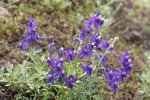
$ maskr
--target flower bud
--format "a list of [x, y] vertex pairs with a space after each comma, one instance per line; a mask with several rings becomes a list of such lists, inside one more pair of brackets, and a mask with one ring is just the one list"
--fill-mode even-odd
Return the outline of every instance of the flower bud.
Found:
[[115, 37], [114, 40], [115, 42], [119, 41], [119, 37]]

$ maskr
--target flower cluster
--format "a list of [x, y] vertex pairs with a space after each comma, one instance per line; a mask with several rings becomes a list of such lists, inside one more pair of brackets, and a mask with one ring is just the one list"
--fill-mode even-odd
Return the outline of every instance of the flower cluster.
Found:
[[34, 28], [36, 27], [38, 23], [36, 21], [35, 22], [31, 16], [30, 18], [27, 25], [28, 25], [27, 30], [25, 36], [25, 42], [23, 39], [20, 43], [20, 47], [21, 51], [25, 51], [30, 45], [31, 43], [35, 41], [36, 43], [37, 41], [37, 43], [41, 41], [41, 39], [39, 35], [38, 34], [37, 30]]
[[[49, 57], [47, 61], [47, 65], [52, 68], [50, 72], [48, 74], [48, 83], [54, 83], [54, 81], [58, 80], [58, 77], [62, 77], [62, 73], [66, 77], [61, 79], [65, 80], [67, 86], [71, 88], [75, 85], [73, 84], [78, 80], [72, 75], [68, 76], [68, 79], [67, 76], [64, 74], [68, 72], [63, 71], [63, 67], [64, 67], [63, 63], [66, 62], [68, 63], [75, 60], [77, 57], [78, 55], [81, 60], [85, 58], [85, 57], [89, 57], [89, 58], [93, 56], [93, 51], [96, 49], [103, 49], [108, 47], [109, 45], [109, 41], [102, 40], [101, 41], [100, 36], [101, 38], [100, 33], [99, 33], [95, 35], [93, 33], [93, 26], [98, 30], [100, 28], [104, 21], [101, 18], [100, 13], [94, 15], [88, 20], [85, 21], [85, 27], [83, 28], [82, 29], [80, 33], [80, 38], [76, 37], [75, 38], [75, 42], [79, 42], [80, 40], [81, 49], [76, 50], [76, 51], [71, 47], [68, 48], [68, 50], [63, 50], [62, 48], [57, 50], [57, 55], [58, 53], [59, 57], [62, 57], [63, 60], [60, 60], [60, 58], [56, 58]], [[82, 71], [86, 73], [89, 76], [93, 75], [92, 74], [93, 69], [92, 66], [92, 62], [91, 62], [86, 65], [82, 66], [81, 67]], [[53, 50], [54, 48], [54, 43], [50, 43], [48, 46], [49, 50]], [[103, 64], [108, 60], [104, 59], [103, 59]], [[88, 37], [90, 34], [91, 38], [89, 40]], [[87, 41], [89, 42], [84, 42]]]
[[110, 90], [114, 92], [116, 92], [118, 89], [118, 83], [120, 82], [124, 82], [124, 80], [127, 76], [127, 75], [131, 73], [132, 67], [132, 63], [130, 57], [129, 59], [129, 54], [127, 53], [125, 54], [124, 54], [118, 57], [121, 62], [122, 62], [123, 66], [124, 67], [121, 67], [117, 68], [117, 71], [113, 71], [115, 70], [111, 67], [109, 67], [107, 71], [104, 72], [104, 74], [108, 83], [110, 86]]
[[[107, 54], [113, 52], [114, 49], [113, 46], [117, 38], [114, 39], [112, 43], [111, 44], [111, 39], [102, 39], [99, 30], [102, 26], [104, 22], [104, 20], [102, 20], [100, 12], [95, 15], [92, 15], [89, 19], [84, 21], [84, 27], [81, 29], [80, 34], [77, 38], [77, 36], [74, 37], [74, 43], [77, 44], [77, 49], [73, 49], [76, 47], [69, 47], [66, 51], [62, 48], [58, 49], [57, 52], [57, 56], [59, 57], [53, 57], [52, 51], [56, 50], [55, 45], [54, 47], [54, 42], [52, 42], [46, 47], [50, 50], [50, 55], [47, 60], [46, 63], [50, 70], [48, 73], [48, 82], [49, 84], [53, 84], [58, 80], [61, 78], [62, 82], [70, 88], [73, 88], [78, 79], [79, 82], [81, 78], [87, 79], [87, 77], [91, 77], [96, 76], [100, 77], [98, 75], [97, 73], [101, 66], [103, 66], [107, 63], [108, 59]], [[112, 92], [116, 92], [118, 89], [118, 83], [120, 82], [124, 82], [124, 80], [127, 76], [127, 74], [130, 74], [132, 69], [132, 63], [128, 53], [125, 54], [118, 57], [121, 62], [123, 66], [124, 67], [119, 67], [116, 72], [112, 67], [109, 67], [106, 71], [104, 70], [103, 72]], [[37, 32], [34, 27], [38, 24], [30, 17], [28, 24], [27, 32], [25, 36], [25, 41], [21, 41], [20, 49], [23, 51], [27, 49], [30, 44], [35, 41], [36, 42], [40, 42], [41, 39], [37, 33]], [[79, 69], [80, 67], [82, 74], [77, 74], [78, 72], [77, 71], [74, 73], [74, 69]], [[70, 73], [70, 67], [73, 69]], [[85, 80], [86, 81], [81, 81], [83, 82], [87, 81]]]
[[[47, 61], [47, 64], [51, 69], [48, 74], [48, 83], [54, 84], [55, 81], [58, 80], [59, 76], [60, 78], [61, 76], [62, 82], [66, 82], [66, 85], [70, 88], [72, 88], [74, 86], [73, 82], [74, 84], [77, 80], [77, 78], [76, 78], [72, 75], [71, 75], [67, 77], [64, 71], [63, 70], [64, 66], [64, 62], [63, 58], [59, 59], [61, 58], [55, 58], [49, 57]], [[62, 49], [60, 49], [58, 50], [58, 54], [63, 54], [65, 56], [66, 60], [66, 62], [69, 62], [74, 60], [77, 55], [78, 54], [74, 52], [72, 48], [68, 48], [68, 50], [66, 51]]]
[[130, 74], [132, 69], [132, 62], [128, 53], [125, 54], [118, 57], [120, 61], [121, 61], [125, 71], [126, 71], [127, 74]]
[[77, 78], [76, 78], [72, 75], [71, 75], [67, 78], [65, 73], [63, 71], [64, 65], [64, 61], [62, 59], [58, 58], [48, 58], [47, 63], [48, 66], [52, 68], [49, 72], [48, 75], [48, 83], [51, 84], [49, 83], [54, 84], [55, 81], [58, 80], [59, 77], [61, 77], [63, 83], [64, 82], [66, 81], [66, 85], [70, 88], [72, 88], [74, 86], [73, 82], [74, 84], [77, 80]]
[[98, 13], [97, 14], [92, 16], [89, 20], [85, 20], [84, 22], [85, 26], [84, 29], [83, 27], [80, 33], [80, 39], [84, 40], [85, 39], [88, 37], [88, 34], [92, 35], [93, 33], [93, 27], [92, 29], [93, 25], [97, 31], [103, 24], [104, 22], [105, 21], [101, 19], [101, 15], [102, 14]]

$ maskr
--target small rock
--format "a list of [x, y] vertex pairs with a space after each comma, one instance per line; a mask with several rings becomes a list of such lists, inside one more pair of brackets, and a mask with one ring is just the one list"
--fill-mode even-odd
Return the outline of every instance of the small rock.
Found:
[[138, 90], [135, 94], [133, 98], [133, 100], [143, 100], [143, 92], [140, 90]]
[[134, 31], [133, 32], [132, 31], [133, 35], [139, 37], [139, 38], [142, 37], [142, 33], [141, 35], [140, 32]]
[[12, 17], [12, 15], [6, 8], [0, 7], [0, 18], [6, 19], [4, 18], [8, 17]]

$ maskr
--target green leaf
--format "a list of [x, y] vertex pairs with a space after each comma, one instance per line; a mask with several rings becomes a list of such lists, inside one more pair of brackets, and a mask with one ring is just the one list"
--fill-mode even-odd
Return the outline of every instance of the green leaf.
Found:
[[44, 96], [42, 100], [48, 100], [50, 93], [46, 92], [45, 94], [44, 92]]

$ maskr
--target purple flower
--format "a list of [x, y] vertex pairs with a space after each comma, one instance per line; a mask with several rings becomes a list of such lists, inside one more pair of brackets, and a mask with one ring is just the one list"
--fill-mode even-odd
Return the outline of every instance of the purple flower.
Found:
[[[120, 82], [124, 82], [124, 80], [127, 76], [128, 73], [127, 73], [125, 68], [123, 68], [119, 67], [116, 72], [114, 71], [112, 67], [109, 67], [108, 70], [103, 72], [107, 81], [110, 86], [110, 89], [109, 90], [113, 91], [111, 92], [116, 92], [118, 89], [118, 83]], [[122, 58], [122, 55], [120, 59], [122, 60], [125, 58]]]
[[99, 28], [103, 25], [104, 21], [104, 20], [101, 19], [101, 15], [102, 14], [98, 13], [96, 15], [90, 18], [90, 23], [94, 25], [94, 26], [98, 31], [98, 27]]
[[98, 44], [97, 48], [103, 51], [104, 50], [108, 48], [110, 44], [109, 45], [109, 40], [107, 40], [103, 39], [99, 45]]
[[54, 69], [59, 76], [62, 74], [62, 67], [60, 66], [58, 66]]
[[54, 42], [50, 42], [52, 43], [49, 43], [48, 48], [51, 52], [52, 51], [55, 49]]
[[63, 63], [64, 61], [62, 59], [58, 58], [54, 58], [50, 57], [49, 59], [48, 57], [47, 64], [48, 66], [55, 69], [59, 70], [59, 68], [63, 68], [64, 67]]
[[106, 56], [105, 55], [102, 59], [101, 64], [104, 66], [108, 60], [108, 57]]
[[85, 27], [92, 27], [92, 24], [90, 20], [84, 20], [84, 23]]
[[66, 74], [64, 73], [63, 72], [60, 76], [62, 80], [63, 83], [66, 79]]
[[77, 55], [77, 53], [75, 53], [75, 52], [71, 47], [69, 48], [68, 49], [68, 50], [64, 52], [64, 56], [65, 56], [68, 62], [73, 61]]
[[118, 82], [124, 82], [125, 77], [126, 79], [127, 74], [124, 68], [118, 68], [118, 72], [116, 72], [116, 75]]
[[73, 88], [74, 84], [77, 80], [77, 78], [76, 78], [72, 75], [70, 75], [66, 80], [66, 84], [69, 88]]
[[39, 36], [37, 31], [34, 29], [29, 32], [28, 30], [27, 33], [26, 32], [25, 37], [26, 41], [30, 44], [35, 41], [35, 42], [39, 43], [41, 41], [41, 37]]
[[54, 70], [50, 70], [52, 71], [49, 71], [48, 76], [48, 84], [51, 84], [49, 83], [54, 84], [55, 81], [58, 80], [58, 75]]
[[119, 56], [118, 59], [122, 62], [124, 62], [126, 60], [127, 62], [129, 58], [129, 54], [127, 53], [124, 54]]
[[26, 40], [29, 44], [33, 42], [33, 41], [40, 42], [41, 40], [41, 39], [38, 34], [37, 30], [34, 28], [38, 25], [36, 21], [35, 22], [31, 16], [28, 23], [27, 31], [25, 35], [25, 38]]
[[118, 57], [118, 59], [122, 62], [122, 66], [123, 65], [125, 70], [127, 74], [130, 74], [132, 69], [132, 62], [130, 58], [129, 59], [129, 54], [127, 53], [125, 54], [124, 54]]
[[86, 27], [82, 28], [82, 29], [80, 33], [80, 39], [84, 40], [84, 39], [88, 37], [88, 34], [92, 34], [92, 28], [90, 27]]
[[100, 56], [99, 55], [95, 55], [95, 60], [100, 60]]
[[24, 42], [23, 39], [20, 43], [20, 49], [21, 51], [25, 51], [29, 46], [28, 42]]
[[64, 48], [61, 48], [57, 50], [57, 54], [64, 54], [65, 50], [62, 49]]
[[90, 43], [94, 43], [97, 48], [98, 46], [99, 45], [101, 41], [100, 38], [100, 34], [96, 34], [98, 35], [92, 35], [90, 41]]
[[82, 59], [87, 56], [87, 57], [91, 57], [92, 55], [92, 51], [94, 50], [94, 46], [92, 44], [88, 44], [83, 47], [82, 48], [79, 52], [80, 58]]
[[88, 76], [91, 76], [92, 74], [93, 69], [91, 65], [93, 64], [91, 62], [89, 63], [85, 66], [82, 66], [83, 73], [84, 72], [86, 72]]
[[48, 57], [47, 64], [48, 66], [52, 68], [52, 69], [48, 74], [49, 78], [48, 76], [48, 83], [52, 83], [53, 84], [55, 80], [59, 79], [57, 78], [60, 77], [61, 77], [63, 82], [65, 81], [66, 77], [64, 73], [63, 72], [63, 67], [64, 67], [63, 63], [64, 61], [62, 59], [58, 58], [54, 58], [50, 57], [49, 59]]
[[24, 50], [27, 49], [30, 44], [35, 41], [35, 42], [39, 43], [41, 40], [41, 38], [38, 34], [37, 29], [36, 31], [35, 26], [37, 26], [37, 22], [32, 19], [34, 18], [30, 17], [28, 24], [27, 31], [25, 35], [25, 42], [23, 41], [21, 41], [20, 48], [22, 51], [26, 51]]
[[110, 87], [109, 91], [110, 89], [112, 92], [116, 92], [118, 89], [118, 82], [114, 80], [113, 81], [109, 83]]
[[104, 72], [104, 74], [108, 83], [110, 83], [114, 78], [115, 80], [115, 73], [112, 67], [109, 67], [107, 71]]
[[107, 50], [112, 51], [114, 50], [114, 47], [108, 47], [110, 48]]
[[115, 73], [112, 67], [109, 67], [107, 71], [104, 72], [105, 77], [107, 81], [110, 86], [110, 89], [109, 90], [113, 91], [111, 92], [116, 92], [118, 89], [118, 83], [117, 79], [116, 72]]
[[27, 23], [28, 27], [30, 27], [32, 29], [39, 24], [35, 21], [34, 20], [31, 16], [30, 16], [28, 24]]
[[60, 76], [62, 73], [62, 68], [64, 68], [63, 62], [64, 62], [62, 59], [58, 58], [54, 58], [50, 57], [49, 59], [48, 57], [47, 64], [48, 66], [52, 68], [53, 68], [53, 71], [54, 69], [56, 73]]
[[77, 36], [74, 36], [74, 43], [80, 42], [79, 41], [79, 40]]

